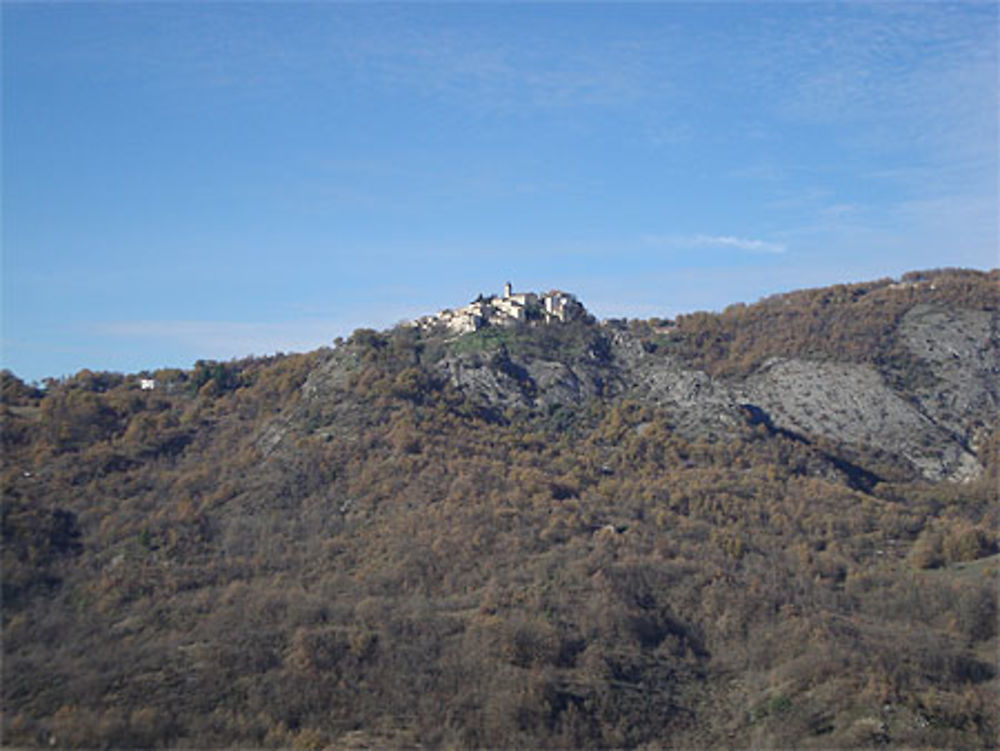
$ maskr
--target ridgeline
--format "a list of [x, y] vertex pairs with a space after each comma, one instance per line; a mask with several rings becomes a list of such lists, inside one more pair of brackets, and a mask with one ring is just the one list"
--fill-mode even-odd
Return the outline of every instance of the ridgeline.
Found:
[[[470, 304], [470, 321], [450, 315], [387, 331], [360, 330], [330, 349], [130, 375], [85, 371], [37, 389], [4, 372], [2, 383], [3, 581], [3, 744], [62, 748], [996, 748], [1000, 272], [942, 271], [799, 292], [675, 319], [597, 321], [564, 292], [526, 300], [520, 315], [509, 288], [502, 299]], [[475, 305], [509, 312], [477, 323]]]

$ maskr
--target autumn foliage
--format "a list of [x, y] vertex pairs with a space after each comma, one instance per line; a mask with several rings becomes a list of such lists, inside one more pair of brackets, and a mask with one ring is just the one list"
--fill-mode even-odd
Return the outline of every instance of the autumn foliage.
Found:
[[[674, 747], [861, 748], [993, 748], [997, 746], [997, 426], [979, 450], [987, 469], [976, 482], [936, 484], [902, 474], [862, 488], [831, 462], [831, 447], [797, 440], [749, 419], [724, 441], [681, 437], [663, 408], [619, 394], [565, 409], [492, 409], [470, 397], [433, 366], [455, 346], [404, 329], [360, 332], [333, 349], [149, 373], [158, 388], [144, 392], [135, 376], [86, 372], [36, 388], [3, 375], [3, 742], [10, 745], [74, 748], [258, 747], [647, 748]], [[746, 373], [770, 353], [836, 355], [871, 362], [894, 356], [892, 322], [917, 299], [980, 307], [996, 298], [995, 277], [941, 271], [930, 289], [866, 295], [862, 311], [852, 308], [859, 286], [806, 292], [715, 315], [683, 317], [670, 337], [651, 321], [631, 324], [649, 349], [662, 349], [717, 374]], [[514, 362], [519, 347], [540, 346], [567, 359], [604, 345], [599, 327], [591, 322], [545, 329], [543, 346], [529, 329], [501, 343]]]

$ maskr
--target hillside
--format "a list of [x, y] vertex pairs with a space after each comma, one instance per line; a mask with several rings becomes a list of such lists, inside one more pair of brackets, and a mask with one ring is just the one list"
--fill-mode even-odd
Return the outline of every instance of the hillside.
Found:
[[84, 372], [37, 389], [3, 375], [3, 743], [54, 747], [469, 748], [864, 748], [993, 748], [997, 746], [998, 406], [1000, 402], [1000, 272], [946, 270], [800, 292], [667, 321], [530, 320], [462, 332], [429, 325], [358, 331], [329, 349], [136, 375]]

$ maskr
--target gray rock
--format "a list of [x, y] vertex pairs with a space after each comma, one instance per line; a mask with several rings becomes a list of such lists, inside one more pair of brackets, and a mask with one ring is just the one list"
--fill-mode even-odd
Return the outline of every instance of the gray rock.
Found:
[[919, 305], [910, 310], [900, 323], [898, 334], [907, 349], [924, 363], [933, 375], [933, 383], [917, 383], [912, 389], [912, 394], [922, 411], [938, 424], [950, 431], [966, 445], [974, 444], [977, 432], [985, 425], [995, 420], [1000, 408], [1000, 339], [998, 335], [998, 316], [994, 312], [944, 308], [939, 306]]
[[923, 413], [917, 405], [903, 398], [887, 386], [882, 376], [872, 367], [865, 365], [778, 358], [769, 361], [742, 386], [745, 399], [767, 412], [775, 426], [808, 437], [821, 437], [836, 443], [864, 447], [875, 447], [905, 458], [927, 479], [968, 479], [978, 474], [979, 467], [975, 457], [953, 433]]
[[512, 406], [528, 407], [532, 405], [532, 383], [525, 378], [519, 379], [511, 374], [512, 369], [500, 367], [495, 363], [478, 355], [445, 357], [437, 366], [437, 370], [457, 388], [475, 401], [488, 406], [504, 408]]
[[687, 438], [715, 438], [731, 434], [745, 422], [737, 393], [728, 385], [714, 379], [705, 372], [688, 368], [676, 358], [646, 353], [639, 342], [628, 333], [619, 331], [613, 336], [613, 350], [620, 369], [620, 376], [627, 385], [631, 396], [666, 410], [674, 429]]

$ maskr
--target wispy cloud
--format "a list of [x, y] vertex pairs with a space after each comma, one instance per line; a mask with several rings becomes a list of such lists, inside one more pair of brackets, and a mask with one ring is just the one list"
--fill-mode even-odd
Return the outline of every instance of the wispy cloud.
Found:
[[780, 51], [767, 58], [769, 66], [787, 66], [787, 74], [769, 69], [769, 84], [782, 79], [784, 85], [775, 91], [778, 110], [792, 122], [856, 127], [853, 147], [881, 151], [912, 147], [936, 165], [946, 165], [958, 158], [980, 158], [995, 154], [996, 118], [997, 13], [995, 4], [888, 4], [854, 5], [846, 12], [813, 15], [801, 34], [788, 37]]
[[727, 235], [697, 235], [692, 238], [692, 242], [695, 246], [730, 248], [757, 253], [784, 253], [787, 249], [784, 244], [755, 239], [751, 239]]
[[642, 237], [644, 244], [678, 250], [701, 248], [712, 248], [722, 250], [734, 250], [758, 254], [781, 254], [787, 252], [787, 247], [784, 243], [729, 235], [698, 234], [692, 235], [661, 235], [647, 234]]
[[[949, 194], [995, 192], [997, 148], [997, 7], [995, 3], [847, 3], [805, 13], [776, 15], [767, 26], [754, 25], [732, 31], [730, 38], [741, 64], [733, 65], [732, 88], [756, 93], [773, 119], [773, 138], [807, 131], [813, 134], [815, 155], [837, 153], [834, 161], [800, 163], [782, 159], [776, 146], [771, 156], [733, 171], [733, 176], [758, 182], [763, 193], [789, 193], [793, 202], [804, 193], [803, 182], [819, 181], [824, 189], [837, 184], [841, 189], [822, 201], [859, 203], [883, 212], [891, 201], [902, 199], [934, 200]], [[867, 189], [856, 181], [867, 174], [879, 181], [878, 189]]]
[[585, 44], [572, 31], [554, 29], [527, 6], [515, 12], [523, 19], [515, 39], [471, 24], [460, 14], [447, 14], [428, 24], [427, 14], [413, 14], [410, 9], [382, 6], [376, 11], [365, 10], [365, 16], [379, 15], [383, 23], [358, 29], [355, 24], [349, 35], [336, 34], [336, 53], [330, 57], [337, 65], [345, 63], [354, 76], [367, 84], [407, 92], [494, 114], [515, 115], [570, 107], [615, 107], [644, 102], [670, 89], [671, 84], [645, 44], [612, 33], [605, 37], [588, 37]]

